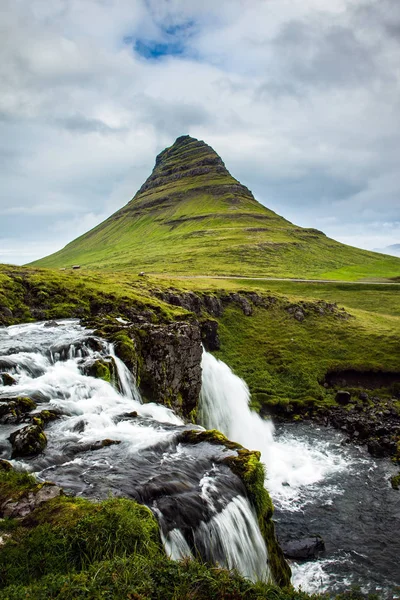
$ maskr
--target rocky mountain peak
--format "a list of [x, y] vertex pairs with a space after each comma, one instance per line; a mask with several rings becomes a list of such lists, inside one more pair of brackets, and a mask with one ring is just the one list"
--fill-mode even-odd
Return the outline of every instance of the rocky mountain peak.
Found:
[[214, 175], [230, 175], [224, 163], [217, 153], [208, 145], [204, 142], [188, 135], [184, 135], [177, 138], [173, 145], [165, 149], [157, 156], [155, 166], [150, 176], [139, 190], [139, 194], [155, 187], [166, 185], [176, 180], [186, 177], [194, 177], [206, 175], [209, 179]]

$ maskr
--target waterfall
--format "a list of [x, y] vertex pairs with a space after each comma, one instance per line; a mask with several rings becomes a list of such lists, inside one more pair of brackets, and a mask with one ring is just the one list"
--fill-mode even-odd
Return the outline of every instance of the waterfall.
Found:
[[[206, 442], [192, 445], [179, 442], [179, 435], [186, 429], [199, 428], [194, 425], [186, 425], [170, 408], [154, 403], [143, 404], [132, 374], [116, 355], [113, 345], [81, 327], [78, 321], [67, 320], [56, 323], [36, 323], [0, 328], [0, 367], [14, 376], [15, 384], [9, 387], [0, 386], [0, 400], [29, 395], [37, 404], [36, 414], [45, 409], [60, 415], [46, 426], [47, 448], [39, 456], [12, 461], [15, 466], [31, 471], [41, 479], [49, 479], [63, 486], [67, 493], [98, 498], [114, 495], [130, 497], [148, 506], [159, 520], [161, 535], [167, 554], [174, 559], [197, 556], [205, 561], [236, 570], [253, 581], [270, 579], [266, 547], [260, 532], [256, 515], [246, 496], [244, 484], [223, 461], [235, 452]], [[115, 363], [115, 382], [111, 383], [88, 375], [97, 360]], [[9, 460], [11, 450], [8, 437], [14, 426], [0, 423], [0, 456]]]
[[[242, 379], [234, 374], [226, 364], [203, 350], [202, 365], [202, 387], [200, 397], [199, 422], [208, 429], [218, 429], [230, 439], [239, 443], [251, 450], [259, 450], [267, 472], [267, 487], [275, 502], [289, 510], [298, 510], [312, 498], [313, 486], [331, 474], [346, 468], [348, 463], [343, 456], [331, 451], [325, 446], [312, 445], [308, 441], [288, 436], [277, 441], [274, 436], [274, 426], [271, 420], [265, 420], [249, 408], [250, 394], [248, 387]], [[330, 494], [336, 491], [327, 487], [326, 492]]]

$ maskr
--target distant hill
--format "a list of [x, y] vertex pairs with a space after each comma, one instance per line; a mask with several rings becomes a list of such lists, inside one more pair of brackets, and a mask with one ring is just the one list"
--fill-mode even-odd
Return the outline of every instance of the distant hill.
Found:
[[342, 279], [383, 278], [400, 276], [400, 260], [347, 246], [328, 238], [320, 231], [296, 226], [259, 203], [250, 191], [229, 173], [220, 157], [210, 146], [189, 136], [182, 136], [157, 156], [153, 172], [130, 202], [92, 230], [76, 239], [59, 251], [31, 264], [48, 267], [69, 267], [75, 264], [96, 269], [145, 271], [154, 273], [257, 276]]
[[381, 253], [398, 257], [400, 257], [400, 244], [392, 244], [394, 245], [390, 245], [383, 248], [375, 248], [373, 252], [377, 252]]

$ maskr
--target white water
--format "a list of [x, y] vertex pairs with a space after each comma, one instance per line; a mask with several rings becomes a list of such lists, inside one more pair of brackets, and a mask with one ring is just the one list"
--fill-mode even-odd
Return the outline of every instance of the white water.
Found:
[[[249, 408], [250, 394], [246, 383], [232, 372], [228, 366], [205, 351], [202, 360], [203, 376], [200, 400], [200, 422], [206, 429], [218, 429], [230, 439], [240, 443], [248, 449], [261, 451], [262, 460], [266, 466], [267, 480], [266, 485], [275, 503], [287, 510], [299, 510], [314, 497], [315, 485], [328, 478], [332, 474], [344, 469], [349, 465], [347, 460], [325, 444], [311, 445], [305, 440], [288, 436], [277, 441], [274, 437], [274, 426], [272, 421], [263, 419]], [[318, 495], [324, 492], [330, 497], [339, 490], [327, 485], [323, 491], [318, 486]]]
[[[225, 450], [205, 443], [191, 446], [174, 442], [185, 427], [183, 421], [170, 409], [154, 403], [143, 404], [132, 376], [122, 361], [116, 357], [113, 346], [102, 340], [89, 335], [76, 321], [60, 321], [58, 326], [50, 327], [37, 323], [0, 329], [0, 370], [8, 371], [17, 381], [12, 387], [0, 386], [0, 397], [27, 395], [33, 397], [38, 404], [37, 412], [44, 409], [58, 411], [63, 416], [46, 427], [48, 445], [43, 455], [33, 459], [14, 461], [14, 465], [33, 471], [41, 478], [53, 479], [74, 493], [104, 497], [111, 492], [127, 494], [148, 504], [158, 518], [166, 551], [174, 559], [200, 554], [203, 559], [237, 570], [252, 580], [268, 580], [267, 553], [254, 511], [243, 493], [242, 484], [225, 465], [218, 466], [218, 460], [227, 454]], [[115, 387], [108, 382], [86, 375], [84, 369], [94, 361], [105, 357], [114, 361], [118, 375]], [[110, 439], [119, 444], [91, 452], [87, 445]], [[10, 425], [0, 425], [5, 445], [10, 431]]]

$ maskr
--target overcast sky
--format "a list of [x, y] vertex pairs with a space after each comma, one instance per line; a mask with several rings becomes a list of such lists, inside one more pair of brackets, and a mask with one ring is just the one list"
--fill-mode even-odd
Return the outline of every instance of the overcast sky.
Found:
[[184, 133], [205, 140], [219, 153], [234, 176], [251, 189], [258, 200], [298, 225], [318, 228], [335, 239], [367, 249], [400, 243], [400, 0], [154, 0], [0, 0], [0, 261], [21, 264], [51, 253], [89, 229], [128, 202], [152, 170], [156, 154]]

